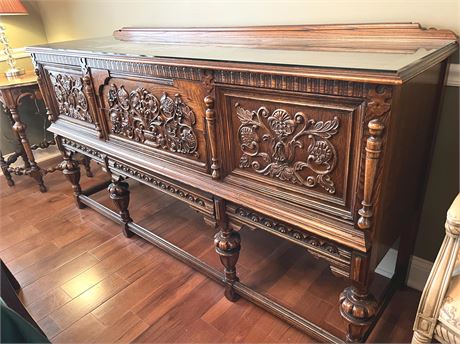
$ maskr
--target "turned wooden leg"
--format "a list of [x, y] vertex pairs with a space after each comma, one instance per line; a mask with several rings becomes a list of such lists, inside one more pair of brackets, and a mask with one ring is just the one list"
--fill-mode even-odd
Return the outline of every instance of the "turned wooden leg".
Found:
[[88, 177], [93, 177], [93, 172], [92, 174], [90, 163], [92, 158], [85, 156], [84, 155], [81, 161], [81, 162], [85, 169], [86, 175]]
[[3, 154], [0, 150], [0, 167], [2, 171], [2, 172], [6, 179], [9, 186], [14, 186], [14, 181], [9, 171], [8, 170], [8, 165], [4, 159], [3, 156]]
[[36, 164], [30, 144], [26, 135], [26, 126], [21, 120], [15, 104], [15, 106], [8, 107], [12, 118], [14, 122], [13, 129], [16, 133], [16, 134], [22, 145], [24, 154], [21, 155], [24, 161], [25, 167], [30, 169], [29, 175], [34, 179], [35, 179], [39, 186], [40, 192], [46, 192], [47, 190], [43, 180], [43, 174], [41, 170], [37, 164]]
[[340, 313], [347, 323], [347, 342], [362, 342], [364, 338], [364, 335], [367, 329], [372, 322], [377, 310], [378, 305], [377, 302], [373, 296], [367, 292], [365, 288], [362, 289], [356, 286], [352, 286], [346, 288], [341, 294], [339, 299], [340, 301]]
[[81, 188], [79, 183], [81, 174], [80, 173], [80, 167], [78, 161], [72, 159], [72, 154], [64, 153], [64, 160], [60, 163], [59, 167], [67, 179], [72, 185], [73, 192], [78, 209], [82, 209], [86, 206], [80, 201], [79, 197], [82, 193]]
[[11, 128], [14, 135], [18, 143], [18, 147], [17, 151], [22, 159], [24, 164], [24, 169], [30, 168], [30, 164], [25, 150], [23, 146], [22, 145], [21, 139], [17, 131], [15, 129], [14, 131], [15, 120], [13, 119], [9, 110], [7, 107], [4, 107], [6, 113], [11, 124]]
[[118, 210], [123, 222], [122, 227], [123, 234], [127, 237], [132, 237], [134, 233], [130, 231], [128, 227], [128, 223], [132, 221], [128, 209], [130, 197], [129, 184], [118, 179], [114, 179], [112, 183], [108, 186], [108, 190], [111, 198]]
[[373, 295], [369, 293], [368, 289], [371, 279], [371, 275], [368, 270], [369, 259], [369, 255], [365, 255], [357, 253], [352, 253], [352, 264], [351, 273], [353, 285], [347, 288], [340, 294], [339, 301], [340, 314], [347, 324], [347, 333], [346, 340], [349, 342], [363, 342], [366, 331], [373, 321], [378, 309], [378, 304]]
[[236, 270], [236, 266], [239, 256], [241, 239], [239, 234], [230, 228], [226, 220], [224, 200], [219, 199], [215, 199], [216, 213], [216, 219], [219, 231], [214, 237], [215, 251], [219, 254], [220, 260], [224, 267], [224, 281], [226, 282], [225, 293], [226, 298], [232, 302], [238, 300], [239, 296], [233, 288], [233, 283], [238, 281]]

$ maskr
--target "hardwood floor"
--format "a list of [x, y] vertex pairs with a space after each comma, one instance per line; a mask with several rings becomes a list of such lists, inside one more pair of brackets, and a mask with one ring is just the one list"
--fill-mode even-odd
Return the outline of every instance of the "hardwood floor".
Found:
[[[33, 317], [53, 342], [265, 342], [312, 343], [313, 339], [244, 299], [232, 304], [223, 297], [223, 287], [136, 236], [130, 239], [123, 237], [119, 226], [90, 209], [77, 210], [73, 200], [70, 185], [59, 172], [45, 177], [49, 192], [42, 195], [31, 178], [16, 178], [18, 185], [10, 189], [0, 175], [0, 256], [18, 279], [22, 287], [20, 297]], [[238, 271], [242, 282], [292, 308], [336, 335], [343, 335], [344, 327], [338, 313], [338, 294], [347, 283], [332, 276], [326, 265], [308, 255], [303, 249], [260, 232], [243, 231], [241, 257], [238, 264]], [[133, 183], [130, 207], [134, 220], [210, 264], [221, 269], [220, 263], [212, 244], [213, 229], [205, 224], [199, 215], [182, 203], [146, 187]], [[412, 334], [412, 325], [420, 294], [408, 288], [397, 292], [367, 342], [409, 342]], [[83, 178], [82, 186], [96, 184], [107, 178], [94, 164], [95, 178]], [[112, 208], [106, 191], [102, 191], [93, 197]], [[382, 280], [376, 279], [377, 290]]]

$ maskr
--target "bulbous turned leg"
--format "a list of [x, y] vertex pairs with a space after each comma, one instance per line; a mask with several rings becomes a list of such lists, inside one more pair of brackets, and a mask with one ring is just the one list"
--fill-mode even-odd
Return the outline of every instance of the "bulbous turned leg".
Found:
[[134, 233], [130, 231], [128, 227], [128, 223], [132, 221], [128, 209], [130, 197], [129, 184], [120, 180], [114, 180], [108, 187], [110, 197], [119, 211], [119, 214], [123, 222], [122, 227], [123, 234], [127, 237], [132, 237]]
[[235, 291], [233, 287], [234, 282], [239, 281], [236, 272], [236, 266], [239, 256], [241, 239], [239, 234], [225, 225], [220, 227], [220, 231], [216, 234], [214, 238], [215, 250], [219, 255], [221, 263], [224, 265], [225, 283], [226, 281], [225, 294], [226, 298], [233, 302], [239, 299], [239, 295]]
[[346, 340], [349, 342], [362, 342], [364, 338], [364, 335], [367, 329], [372, 322], [378, 308], [377, 302], [373, 296], [367, 292], [366, 288], [361, 288], [352, 286], [346, 288], [341, 294], [339, 299], [340, 305], [340, 311], [341, 315], [347, 323], [348, 330]]
[[80, 201], [79, 197], [82, 193], [81, 188], [79, 183], [80, 179], [80, 167], [78, 161], [73, 160], [71, 155], [64, 154], [64, 160], [60, 163], [59, 167], [67, 179], [72, 185], [73, 192], [78, 209], [82, 209], [86, 206]]
[[88, 177], [93, 177], [93, 173], [92, 173], [90, 164], [91, 160], [92, 159], [86, 156], [83, 156], [81, 162], [85, 169], [86, 175]]

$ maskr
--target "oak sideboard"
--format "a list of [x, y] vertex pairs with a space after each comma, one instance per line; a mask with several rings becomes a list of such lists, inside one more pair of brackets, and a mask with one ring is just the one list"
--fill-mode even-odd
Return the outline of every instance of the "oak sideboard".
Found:
[[[78, 208], [89, 206], [121, 224], [125, 236], [137, 234], [224, 285], [225, 295], [232, 302], [243, 296], [323, 341], [365, 341], [395, 288], [404, 284], [418, 225], [449, 56], [457, 50], [457, 38], [451, 31], [421, 28], [419, 24], [314, 25], [218, 28], [125, 28], [115, 31], [113, 37], [65, 42], [29, 47], [52, 124], [49, 129], [54, 133], [63, 157], [60, 167], [72, 186]], [[257, 229], [299, 245], [308, 253], [326, 261], [335, 276], [349, 280], [349, 285], [337, 298], [337, 307], [347, 327], [347, 338], [338, 338], [305, 318], [245, 285], [237, 276], [242, 228]], [[202, 214], [207, 224], [216, 227], [216, 236], [209, 238], [224, 267], [222, 273], [135, 223], [129, 213], [129, 186], [125, 178], [131, 178], [183, 201]], [[83, 154], [100, 164], [111, 176], [110, 183], [86, 191], [81, 189], [79, 164], [73, 159], [76, 153]], [[392, 246], [398, 250], [395, 272], [383, 298], [376, 299], [369, 290], [377, 266]], [[106, 187], [119, 212], [112, 211], [91, 198], [91, 193]]]

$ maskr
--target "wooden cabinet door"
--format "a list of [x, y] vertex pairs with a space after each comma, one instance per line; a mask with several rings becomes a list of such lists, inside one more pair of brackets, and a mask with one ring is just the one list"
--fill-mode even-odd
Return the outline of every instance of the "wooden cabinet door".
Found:
[[89, 78], [85, 81], [80, 68], [68, 66], [44, 66], [45, 74], [53, 103], [52, 108], [56, 120], [66, 120], [87, 128], [95, 130], [95, 134], [98, 129], [98, 118], [95, 101], [93, 94], [91, 83]]
[[356, 199], [357, 180], [359, 163], [359, 144], [362, 134], [363, 100], [354, 98], [286, 93], [275, 93], [253, 90], [223, 89], [218, 92], [222, 124], [221, 146], [226, 175], [225, 181], [246, 188], [269, 195], [275, 199], [283, 199], [311, 209], [319, 209], [343, 218], [351, 218], [351, 212]]
[[209, 156], [205, 132], [206, 128], [204, 94], [199, 83], [182, 80], [134, 77], [113, 74], [101, 81], [96, 76], [95, 80], [101, 101], [101, 109], [107, 129], [107, 139], [113, 143], [134, 149], [160, 161], [167, 161], [205, 173], [210, 173]]

